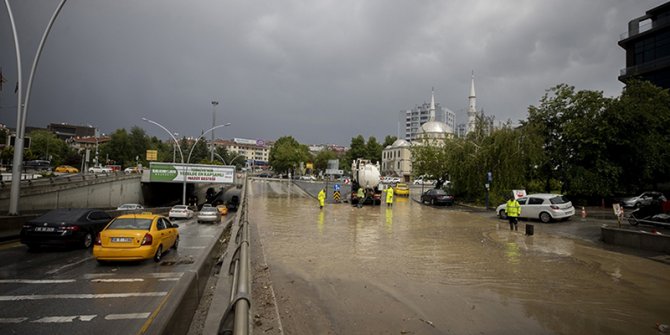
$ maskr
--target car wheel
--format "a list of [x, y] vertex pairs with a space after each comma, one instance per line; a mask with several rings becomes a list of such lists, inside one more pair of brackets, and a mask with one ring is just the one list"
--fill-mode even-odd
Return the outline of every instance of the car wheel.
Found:
[[507, 219], [507, 214], [506, 216], [505, 210], [501, 210], [500, 209], [499, 214], [500, 219]]
[[162, 245], [159, 245], [159, 246], [153, 258], [155, 262], [160, 262], [162, 258], [162, 252], [163, 254]]
[[178, 247], [180, 238], [179, 240], [179, 236], [178, 235], [172, 247], [172, 248], [176, 250]]
[[91, 233], [87, 231], [82, 242], [82, 248], [87, 249], [91, 247], [93, 243], [93, 237]]
[[634, 214], [631, 214], [628, 218], [628, 220], [629, 224], [633, 226], [637, 226], [639, 223], [638, 219], [636, 218]]
[[549, 213], [545, 212], [542, 212], [539, 217], [541, 221], [541, 222], [545, 223], [549, 223], [551, 221], [551, 217]]

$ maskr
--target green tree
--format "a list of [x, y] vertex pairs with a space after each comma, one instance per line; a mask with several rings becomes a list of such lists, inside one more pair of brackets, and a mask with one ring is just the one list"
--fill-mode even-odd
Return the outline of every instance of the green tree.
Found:
[[393, 144], [398, 138], [395, 136], [387, 135], [385, 138], [384, 142], [382, 145], [382, 149], [387, 147], [388, 146]]
[[327, 168], [327, 164], [329, 160], [333, 160], [338, 159], [337, 153], [331, 150], [326, 149], [319, 152], [317, 154], [314, 159], [314, 165], [316, 170], [318, 170], [325, 171]]
[[648, 82], [638, 81], [630, 81], [626, 86], [620, 97], [614, 100], [611, 107], [605, 113], [602, 122], [606, 122], [611, 128], [607, 130], [607, 138], [610, 139], [608, 149], [608, 155], [620, 172], [620, 188], [627, 192], [638, 192], [649, 187], [656, 188], [661, 184], [670, 181], [670, 140], [670, 95], [667, 90], [659, 88]]
[[308, 149], [306, 145], [302, 145], [291, 136], [285, 136], [278, 139], [274, 144], [269, 153], [269, 163], [272, 167], [275, 173], [287, 173], [292, 170], [295, 175], [295, 171], [300, 165], [300, 163], [308, 161], [310, 157]]
[[383, 148], [381, 144], [379, 144], [374, 136], [370, 136], [366, 145], [366, 159], [367, 159], [373, 162], [381, 162], [382, 158], [382, 152]]
[[31, 150], [33, 155], [39, 159], [43, 159], [52, 161], [52, 165], [59, 165], [64, 163], [70, 149], [64, 141], [56, 137], [54, 133], [44, 130], [35, 130], [28, 135], [31, 139]]
[[348, 161], [346, 165], [351, 165], [354, 160], [359, 158], [364, 159], [367, 157], [367, 148], [365, 144], [365, 140], [362, 135], [358, 135], [358, 136], [351, 139], [350, 149], [347, 153], [346, 157]]

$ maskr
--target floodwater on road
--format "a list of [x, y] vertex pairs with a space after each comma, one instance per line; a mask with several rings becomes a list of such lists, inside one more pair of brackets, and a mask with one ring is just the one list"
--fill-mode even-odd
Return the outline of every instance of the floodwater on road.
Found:
[[249, 223], [257, 228], [261, 244], [252, 248], [262, 249], [269, 269], [283, 332], [287, 334], [648, 334], [657, 334], [655, 322], [670, 323], [670, 266], [644, 258], [605, 250], [601, 245], [536, 231], [535, 236], [525, 236], [521, 231], [511, 232], [505, 222], [454, 208], [431, 208], [406, 198], [396, 197], [392, 207], [380, 206], [357, 208], [345, 203], [339, 204], [329, 203], [320, 211], [317, 201], [296, 185], [287, 182], [253, 181], [249, 190]]

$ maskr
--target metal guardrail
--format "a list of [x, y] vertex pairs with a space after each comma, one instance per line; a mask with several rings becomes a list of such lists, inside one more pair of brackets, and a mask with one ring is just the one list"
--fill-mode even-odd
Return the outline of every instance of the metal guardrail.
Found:
[[231, 242], [235, 243], [230, 245], [228, 250], [235, 249], [228, 268], [228, 274], [232, 276], [232, 281], [229, 300], [229, 303], [219, 324], [218, 334], [227, 335], [249, 335], [251, 327], [251, 319], [250, 315], [251, 307], [250, 258], [249, 252], [250, 242], [247, 194], [248, 178], [245, 182], [245, 186], [242, 191], [239, 209], [240, 215], [236, 218], [231, 235]]

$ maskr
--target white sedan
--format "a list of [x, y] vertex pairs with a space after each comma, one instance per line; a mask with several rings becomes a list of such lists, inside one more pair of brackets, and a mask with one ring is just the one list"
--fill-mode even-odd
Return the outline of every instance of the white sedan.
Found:
[[92, 166], [94, 167], [90, 167], [88, 170], [89, 173], [111, 173], [112, 171], [112, 169], [108, 167], [98, 166]]
[[183, 205], [175, 205], [170, 210], [168, 215], [169, 219], [189, 219], [193, 218], [194, 214], [194, 212], [189, 206]]
[[130, 203], [132, 204], [123, 204], [118, 207], [117, 206], [117, 210], [140, 210], [145, 208], [140, 204], [134, 204]]
[[[521, 208], [520, 218], [534, 219], [538, 219], [544, 223], [547, 223], [553, 220], [557, 220], [561, 219], [566, 220], [575, 214], [575, 210], [571, 202], [562, 195], [556, 194], [531, 194], [517, 199]], [[506, 203], [500, 205], [496, 208], [496, 212], [501, 219], [507, 219], [505, 211]]]

